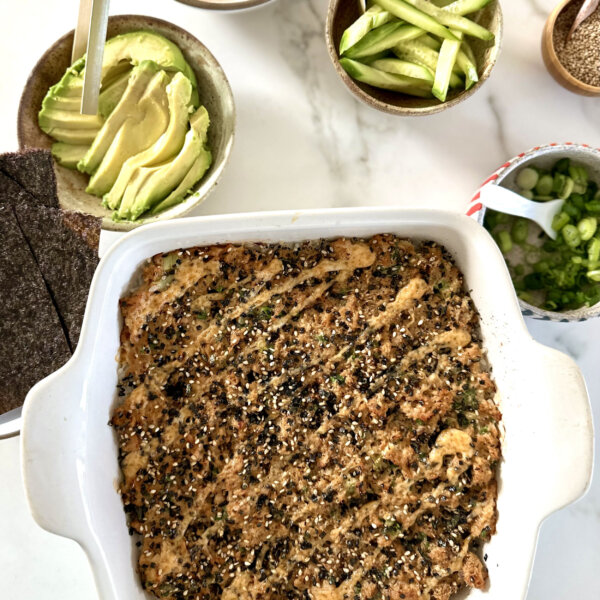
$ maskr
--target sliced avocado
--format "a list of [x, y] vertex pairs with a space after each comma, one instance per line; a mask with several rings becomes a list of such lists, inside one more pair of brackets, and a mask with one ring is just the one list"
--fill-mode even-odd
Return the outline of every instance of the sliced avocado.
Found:
[[44, 104], [47, 109], [67, 111], [74, 111], [79, 112], [81, 105], [81, 96], [55, 96], [49, 97], [44, 101]]
[[136, 178], [142, 178], [143, 183], [137, 191], [133, 200], [125, 201], [124, 197], [117, 213], [117, 218], [136, 220], [140, 215], [149, 210], [168, 196], [172, 190], [178, 187], [203, 151], [208, 123], [208, 114], [205, 108], [201, 107], [190, 119], [191, 128], [186, 135], [185, 142], [179, 154], [167, 163], [150, 168], [144, 167], [137, 169]]
[[[50, 90], [43, 102], [43, 108], [62, 110], [69, 110], [80, 112], [81, 100], [83, 85], [83, 72], [74, 76], [72, 72], [66, 79], [64, 79]], [[102, 86], [99, 98], [99, 114], [106, 118], [115, 107], [127, 86], [127, 82], [131, 71], [131, 66], [125, 63], [123, 71], [109, 82], [102, 82]]]
[[[83, 78], [81, 77], [81, 73], [85, 66], [85, 57], [82, 57], [70, 66], [62, 77], [59, 82], [49, 88], [46, 98], [53, 96], [68, 96], [73, 95], [71, 91], [78, 88], [83, 82]], [[80, 89], [79, 95], [81, 95], [81, 91]]]
[[75, 90], [79, 89], [79, 98], [83, 87], [79, 85], [80, 73], [85, 64], [84, 59], [80, 59], [68, 69], [59, 82], [50, 88], [42, 103], [42, 107], [38, 115], [38, 122], [40, 127], [44, 132], [61, 141], [70, 141], [66, 139], [59, 139], [53, 132], [57, 130], [80, 129], [97, 129], [102, 126], [103, 119], [97, 116], [81, 115], [78, 110], [71, 112], [69, 108], [57, 106], [58, 97], [70, 98], [77, 95]]
[[128, 85], [119, 102], [106, 121], [88, 152], [78, 165], [78, 170], [91, 174], [97, 169], [109, 148], [111, 143], [126, 119], [130, 117], [153, 77], [158, 71], [158, 66], [153, 61], [143, 61], [140, 65], [134, 68], [128, 81]]
[[49, 135], [57, 141], [75, 145], [91, 145], [98, 134], [100, 130], [98, 129], [81, 129], [59, 128], [53, 128], [46, 132]]
[[80, 101], [82, 96], [83, 88], [83, 76], [79, 75], [79, 76], [73, 78], [69, 81], [69, 85], [62, 88], [61, 92], [53, 95], [55, 97], [65, 97], [63, 98], [77, 97]]
[[[71, 124], [66, 126], [54, 124], [52, 120], [52, 113], [57, 110], [61, 111], [72, 109], [65, 107], [61, 107], [57, 105], [58, 98], [79, 98], [79, 103], [81, 98], [82, 88], [82, 79], [80, 74], [85, 65], [85, 61], [82, 57], [72, 65], [65, 73], [58, 83], [57, 83], [49, 89], [42, 103], [42, 107], [38, 115], [38, 122], [42, 130], [49, 135], [56, 137], [51, 131], [56, 128], [63, 129], [67, 129], [71, 128]], [[79, 111], [76, 108], [73, 116], [78, 115]], [[76, 120], [73, 124], [73, 128], [77, 127]]]
[[178, 46], [163, 36], [151, 31], [142, 30], [123, 34], [110, 39], [106, 42], [103, 59], [102, 80], [111, 76], [111, 72], [118, 66], [121, 61], [126, 61], [136, 66], [145, 60], [152, 60], [162, 68], [169, 71], [180, 71], [191, 81], [194, 92], [194, 103], [197, 104], [197, 81], [194, 73]]
[[131, 74], [131, 69], [127, 69], [108, 85], [103, 85], [99, 96], [98, 111], [105, 119], [110, 115], [119, 102], [124, 93], [127, 88], [129, 79]]
[[128, 187], [130, 181], [137, 167], [147, 167], [161, 163], [171, 158], [178, 153], [183, 145], [188, 126], [192, 87], [189, 79], [180, 73], [176, 73], [167, 88], [167, 92], [169, 111], [169, 124], [165, 132], [152, 146], [128, 159], [121, 168], [119, 175], [113, 186], [104, 198], [103, 203], [113, 209], [117, 208]]
[[212, 153], [206, 148], [204, 148], [178, 187], [174, 190], [162, 201], [151, 210], [151, 215], [155, 215], [181, 202], [188, 195], [192, 188], [204, 175], [212, 163]]
[[[123, 123], [117, 135], [112, 141], [98, 168], [91, 177], [86, 192], [101, 196], [110, 190], [115, 182], [123, 165], [127, 159], [152, 145], [166, 131], [169, 121], [168, 100], [166, 90], [168, 82], [168, 77], [164, 71], [158, 71], [151, 80], [145, 92], [137, 104], [129, 106], [130, 115]], [[113, 114], [121, 108], [122, 113], [122, 103], [119, 103]]]
[[52, 154], [59, 164], [70, 169], [76, 169], [77, 164], [85, 154], [90, 147], [87, 145], [76, 145], [60, 142], [55, 142], [52, 146]]
[[[132, 65], [128, 60], [123, 60], [112, 66], [112, 67], [107, 73], [103, 75], [101, 80], [103, 87], [107, 87], [113, 84], [117, 80], [124, 74], [132, 70]], [[82, 79], [85, 73], [85, 69], [83, 69], [82, 74]], [[147, 58], [147, 60], [152, 60], [151, 58]], [[104, 67], [104, 60], [103, 65]]]
[[104, 120], [100, 115], [87, 115], [72, 111], [57, 110], [48, 108], [41, 111], [38, 118], [40, 127], [45, 131], [55, 128], [92, 129], [98, 130], [102, 127]]
[[122, 207], [129, 206], [133, 206], [138, 193], [143, 184], [151, 174], [159, 170], [161, 167], [152, 167], [150, 168], [140, 168], [136, 169], [129, 181], [129, 182], [121, 200], [119, 211], [115, 211], [113, 214], [113, 220], [118, 221], [125, 220], [129, 217], [120, 218], [119, 214]]
[[208, 130], [210, 123], [210, 118], [207, 110], [203, 105], [194, 112], [190, 118], [190, 125], [191, 129], [195, 131], [203, 143], [206, 143], [207, 140]]

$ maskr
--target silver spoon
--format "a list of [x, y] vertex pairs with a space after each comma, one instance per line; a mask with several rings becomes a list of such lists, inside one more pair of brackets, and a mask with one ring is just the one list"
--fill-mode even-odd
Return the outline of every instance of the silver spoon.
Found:
[[552, 222], [555, 216], [561, 211], [565, 201], [560, 199], [546, 202], [538, 202], [532, 201], [512, 191], [495, 184], [491, 184], [483, 187], [480, 194], [480, 200], [483, 205], [496, 211], [516, 216], [524, 217], [537, 223], [551, 239], [555, 240], [557, 237], [557, 231], [552, 228]]

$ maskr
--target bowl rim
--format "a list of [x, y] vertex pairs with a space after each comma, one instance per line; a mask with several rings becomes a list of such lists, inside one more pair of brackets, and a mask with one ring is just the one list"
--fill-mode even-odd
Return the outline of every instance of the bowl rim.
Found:
[[[235, 136], [236, 123], [237, 119], [235, 101], [231, 85], [223, 68], [217, 59], [207, 46], [189, 31], [170, 21], [149, 15], [128, 13], [109, 16], [109, 27], [112, 20], [117, 20], [126, 22], [142, 19], [150, 24], [173, 30], [193, 41], [194, 45], [201, 49], [208, 63], [208, 69], [215, 69], [224, 86], [226, 93], [225, 103], [230, 105], [230, 133], [223, 143], [223, 153], [221, 161], [214, 169], [209, 178], [204, 177], [196, 184], [199, 188], [191, 193], [179, 203], [153, 217], [141, 218], [135, 221], [113, 221], [110, 216], [101, 217], [103, 230], [125, 232], [130, 231], [144, 225], [178, 218], [186, 215], [207, 199], [214, 190], [220, 179], [230, 159]], [[17, 111], [17, 138], [20, 151], [27, 147], [25, 140], [25, 126], [30, 121], [26, 119], [26, 107], [31, 104], [32, 87], [36, 80], [39, 71], [47, 60], [49, 55], [58, 47], [74, 36], [74, 28], [61, 36], [52, 43], [39, 58], [31, 70], [22, 91]], [[192, 64], [192, 68], [195, 72], [198, 67]], [[205, 189], [200, 189], [203, 185], [207, 185]], [[56, 162], [53, 157], [53, 163], [56, 167]]]
[[[532, 160], [541, 154], [557, 151], [568, 152], [577, 150], [594, 156], [600, 161], [600, 148], [586, 144], [569, 142], [559, 143], [554, 142], [534, 147], [523, 152], [508, 160], [483, 182], [473, 196], [466, 214], [474, 219], [483, 227], [486, 209], [480, 201], [481, 189], [487, 185], [500, 185], [506, 177], [521, 165]], [[588, 307], [584, 307], [562, 312], [546, 310], [526, 302], [518, 297], [519, 304], [524, 315], [546, 321], [563, 322], [582, 322], [592, 318], [600, 316], [600, 302]]]
[[600, 95], [600, 86], [593, 86], [582, 81], [573, 76], [566, 68], [560, 60], [557, 55], [554, 43], [554, 33], [556, 21], [561, 13], [569, 4], [576, 0], [562, 0], [554, 9], [549, 16], [545, 25], [543, 37], [543, 47], [548, 54], [548, 57], [554, 67], [567, 83], [576, 88], [586, 95]]
[[476, 84], [468, 90], [464, 90], [450, 100], [426, 107], [401, 107], [390, 104], [377, 99], [363, 90], [346, 72], [340, 65], [338, 52], [333, 40], [333, 28], [334, 16], [340, 3], [348, 0], [329, 0], [325, 31], [326, 44], [331, 62], [336, 72], [350, 93], [369, 106], [383, 112], [397, 116], [425, 116], [432, 115], [453, 107], [472, 96], [489, 78], [493, 69], [496, 64], [502, 48], [504, 21], [500, 0], [494, 0], [498, 21], [498, 31], [495, 37], [494, 43], [491, 47], [492, 53], [489, 61]]
[[228, 11], [241, 10], [259, 7], [271, 1], [272, 0], [231, 0], [228, 2], [216, 2], [213, 0], [176, 0], [181, 3], [197, 8], [220, 11]]

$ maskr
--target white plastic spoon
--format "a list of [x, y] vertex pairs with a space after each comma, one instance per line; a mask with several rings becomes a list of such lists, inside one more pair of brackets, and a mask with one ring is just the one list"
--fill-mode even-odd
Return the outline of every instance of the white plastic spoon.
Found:
[[554, 216], [560, 212], [564, 204], [564, 200], [556, 200], [544, 202], [535, 202], [507, 189], [495, 184], [488, 184], [481, 189], [480, 196], [481, 203], [488, 208], [504, 213], [525, 218], [536, 222], [553, 241], [557, 238], [557, 232], [552, 227], [552, 223]]

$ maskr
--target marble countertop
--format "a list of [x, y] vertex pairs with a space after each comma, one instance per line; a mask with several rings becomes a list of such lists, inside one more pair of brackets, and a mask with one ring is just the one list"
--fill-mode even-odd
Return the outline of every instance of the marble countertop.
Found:
[[[388, 205], [439, 207], [463, 212], [474, 190], [500, 163], [530, 147], [554, 141], [576, 141], [600, 146], [600, 101], [573, 96], [554, 83], [543, 67], [540, 51], [542, 23], [558, 0], [503, 0], [505, 31], [500, 59], [489, 81], [471, 99], [449, 111], [432, 117], [404, 119], [379, 113], [359, 103], [346, 91], [329, 61], [323, 37], [327, 0], [277, 0], [251, 12], [224, 14], [195, 9], [170, 0], [113, 0], [111, 13], [145, 13], [171, 21], [189, 30], [204, 42], [221, 63], [232, 84], [238, 115], [235, 148], [220, 185], [195, 214], [210, 214], [286, 208]], [[95, 600], [97, 596], [85, 556], [75, 543], [44, 532], [33, 522], [26, 505], [19, 468], [19, 438], [0, 440], [0, 598], [8, 600]], [[589, 494], [580, 502], [550, 517], [543, 525], [528, 599], [600, 598], [600, 477], [595, 477]], [[46, 48], [75, 23], [78, 0], [20, 0], [4, 7], [0, 24], [0, 52], [3, 57], [3, 92], [0, 98], [0, 151], [16, 149], [16, 115], [20, 92], [33, 65]], [[574, 357], [586, 375], [596, 420], [600, 419], [600, 319], [589, 323], [558, 324], [527, 321], [533, 337]]]

